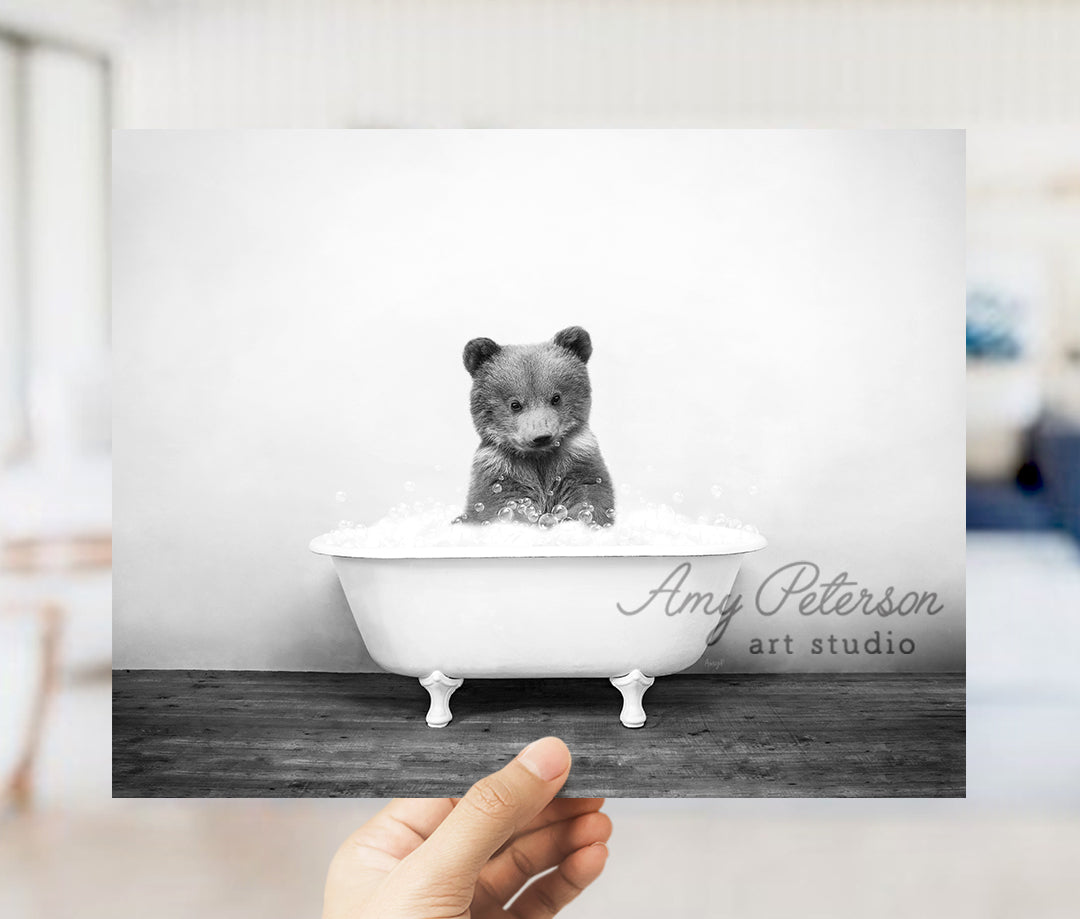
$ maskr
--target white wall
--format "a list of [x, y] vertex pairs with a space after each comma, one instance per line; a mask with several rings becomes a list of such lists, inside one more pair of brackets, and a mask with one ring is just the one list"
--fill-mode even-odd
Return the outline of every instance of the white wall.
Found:
[[[594, 426], [617, 482], [629, 482], [657, 501], [685, 492], [687, 513], [722, 511], [756, 523], [772, 544], [747, 564], [739, 583], [749, 596], [773, 567], [807, 558], [878, 593], [887, 588], [938, 592], [946, 612], [903, 622], [742, 614], [703, 669], [955, 669], [963, 666], [964, 578], [964, 147], [961, 133], [614, 132], [121, 132], [114, 137], [115, 551], [114, 653], [117, 667], [361, 669], [370, 665], [328, 562], [307, 552], [307, 541], [342, 518], [372, 519], [406, 496], [451, 498], [464, 483], [474, 444], [460, 347], [476, 334], [511, 342], [539, 340], [574, 322], [593, 333]], [[908, 659], [812, 658], [804, 651], [814, 635], [865, 636], [875, 628], [914, 638], [919, 651]], [[750, 638], [794, 636], [799, 653], [763, 659], [747, 653]]]

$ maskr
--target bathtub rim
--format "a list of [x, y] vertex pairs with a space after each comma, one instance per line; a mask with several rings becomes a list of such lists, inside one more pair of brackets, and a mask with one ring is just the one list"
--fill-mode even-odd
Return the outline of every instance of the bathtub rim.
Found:
[[713, 546], [707, 545], [685, 546], [492, 546], [470, 547], [383, 547], [346, 550], [341, 547], [320, 544], [326, 535], [317, 537], [308, 544], [313, 553], [330, 557], [381, 560], [407, 559], [412, 560], [445, 559], [552, 558], [611, 558], [658, 557], [681, 558], [744, 555], [762, 550], [768, 546], [767, 540], [759, 534], [747, 534], [745, 544], [738, 546]]

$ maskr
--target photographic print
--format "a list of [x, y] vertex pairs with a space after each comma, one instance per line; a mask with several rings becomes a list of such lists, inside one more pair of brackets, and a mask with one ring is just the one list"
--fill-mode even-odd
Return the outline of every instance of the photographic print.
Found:
[[576, 796], [963, 796], [965, 791], [965, 137], [963, 131], [386, 131], [115, 132], [113, 137], [114, 429], [114, 680], [113, 791], [115, 796], [427, 796], [460, 794], [460, 777], [494, 769], [537, 735], [559, 735], [576, 757], [564, 794]]

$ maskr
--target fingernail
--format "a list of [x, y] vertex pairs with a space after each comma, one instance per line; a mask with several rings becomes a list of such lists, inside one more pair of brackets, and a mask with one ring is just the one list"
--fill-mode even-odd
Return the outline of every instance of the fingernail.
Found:
[[558, 738], [546, 737], [531, 743], [522, 750], [517, 757], [526, 768], [543, 781], [551, 781], [564, 773], [569, 765], [569, 757], [567, 748]]

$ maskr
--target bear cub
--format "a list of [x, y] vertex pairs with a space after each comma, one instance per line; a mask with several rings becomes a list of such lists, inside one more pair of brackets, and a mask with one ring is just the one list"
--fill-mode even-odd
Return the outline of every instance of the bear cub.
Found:
[[571, 327], [558, 332], [550, 341], [533, 345], [500, 345], [488, 338], [475, 338], [465, 345], [462, 361], [472, 378], [471, 413], [480, 441], [472, 462], [471, 479], [465, 512], [457, 521], [482, 523], [497, 519], [511, 519], [548, 526], [568, 518], [598, 525], [611, 524], [616, 513], [611, 479], [590, 426], [591, 388], [586, 365], [593, 351], [590, 336], [582, 327]]

